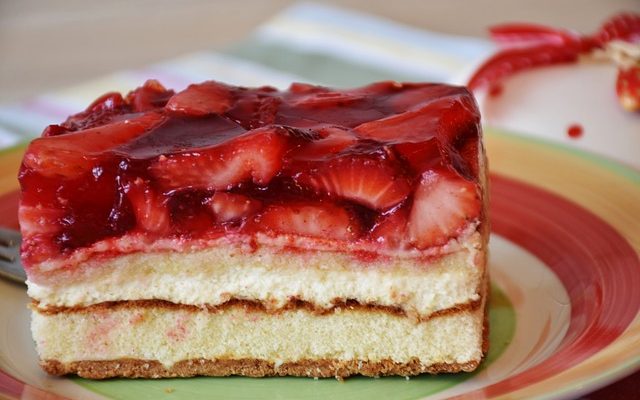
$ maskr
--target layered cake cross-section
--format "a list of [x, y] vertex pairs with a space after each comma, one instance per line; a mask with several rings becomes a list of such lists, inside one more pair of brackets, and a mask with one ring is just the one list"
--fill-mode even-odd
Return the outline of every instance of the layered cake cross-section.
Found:
[[176, 94], [152, 79], [128, 95], [110, 92], [61, 124], [50, 126], [28, 146], [20, 171], [21, 195], [19, 217], [23, 236], [22, 259], [28, 274], [28, 293], [32, 300], [32, 331], [43, 370], [55, 375], [74, 374], [89, 378], [215, 375], [344, 377], [355, 374], [371, 376], [470, 371], [477, 367], [486, 351], [487, 248], [486, 167], [478, 109], [466, 88], [437, 84], [382, 82], [344, 91], [296, 83], [283, 92], [271, 87], [243, 88], [212, 81], [195, 84]]

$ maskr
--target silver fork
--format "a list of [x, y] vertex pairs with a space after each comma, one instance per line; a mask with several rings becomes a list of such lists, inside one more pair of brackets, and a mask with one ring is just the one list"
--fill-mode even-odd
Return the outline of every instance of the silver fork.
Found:
[[6, 278], [16, 282], [24, 284], [27, 278], [20, 261], [20, 250], [21, 236], [19, 232], [11, 229], [0, 228], [0, 277]]

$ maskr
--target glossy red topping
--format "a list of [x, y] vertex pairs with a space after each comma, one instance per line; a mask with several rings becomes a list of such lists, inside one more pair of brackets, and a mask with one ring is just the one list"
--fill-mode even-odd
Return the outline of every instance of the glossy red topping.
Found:
[[283, 234], [294, 234], [304, 236], [320, 238], [329, 238], [341, 240], [347, 240], [356, 238], [360, 232], [358, 224], [346, 209], [330, 202], [319, 202], [309, 201], [307, 202], [291, 202], [284, 204], [274, 204], [267, 207], [252, 223], [258, 231], [262, 229]]
[[383, 82], [355, 89], [339, 91], [305, 84], [293, 84], [286, 92], [267, 87], [251, 89], [210, 82], [194, 85], [177, 94], [150, 80], [126, 96], [110, 92], [62, 124], [48, 126], [42, 137], [33, 141], [26, 152], [19, 177], [22, 188], [20, 218], [24, 236], [22, 257], [27, 265], [66, 255], [103, 240], [135, 232], [151, 240], [163, 238], [187, 240], [231, 234], [251, 237], [258, 233], [273, 236], [284, 234], [339, 242], [366, 243], [393, 249], [422, 249], [447, 243], [481, 214], [481, 144], [479, 116], [474, 100], [466, 89], [444, 85]]

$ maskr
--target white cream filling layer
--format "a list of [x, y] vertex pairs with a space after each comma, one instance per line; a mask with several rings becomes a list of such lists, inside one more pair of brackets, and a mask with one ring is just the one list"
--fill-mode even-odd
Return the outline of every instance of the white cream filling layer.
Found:
[[110, 259], [89, 261], [79, 270], [58, 270], [43, 283], [28, 282], [28, 295], [40, 303], [40, 307], [56, 306], [69, 307], [86, 306], [103, 302], [146, 299], [158, 299], [180, 304], [199, 305], [218, 305], [230, 299], [243, 299], [263, 302], [267, 307], [280, 308], [292, 299], [308, 301], [318, 307], [329, 308], [337, 301], [352, 299], [360, 303], [399, 307], [408, 312], [426, 316], [436, 311], [478, 300], [481, 281], [484, 273], [484, 253], [473, 247], [463, 249], [430, 262], [417, 259], [381, 259], [374, 261], [357, 260], [346, 253], [332, 252], [276, 252], [264, 246], [251, 253], [232, 245], [222, 245], [210, 249], [185, 252], [134, 253]]

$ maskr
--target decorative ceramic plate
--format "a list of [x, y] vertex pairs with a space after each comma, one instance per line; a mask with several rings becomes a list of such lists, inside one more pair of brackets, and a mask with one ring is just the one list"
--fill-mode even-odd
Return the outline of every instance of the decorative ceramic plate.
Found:
[[[82, 398], [180, 399], [213, 398], [237, 399], [252, 398], [394, 398], [398, 399], [466, 397], [483, 398], [576, 397], [632, 373], [640, 366], [640, 172], [595, 156], [540, 141], [489, 131], [486, 136], [491, 168], [491, 205], [492, 229], [490, 266], [492, 275], [490, 352], [483, 366], [473, 374], [425, 376], [411, 378], [389, 377], [377, 379], [358, 377], [341, 382], [332, 379], [284, 378], [204, 378], [157, 380], [121, 380], [93, 381], [77, 378], [52, 378], [39, 369], [29, 329], [28, 299], [23, 286], [0, 281], [0, 397], [31, 399]], [[17, 227], [16, 209], [18, 200], [16, 174], [23, 148], [15, 148], [0, 153], [0, 225]]]

